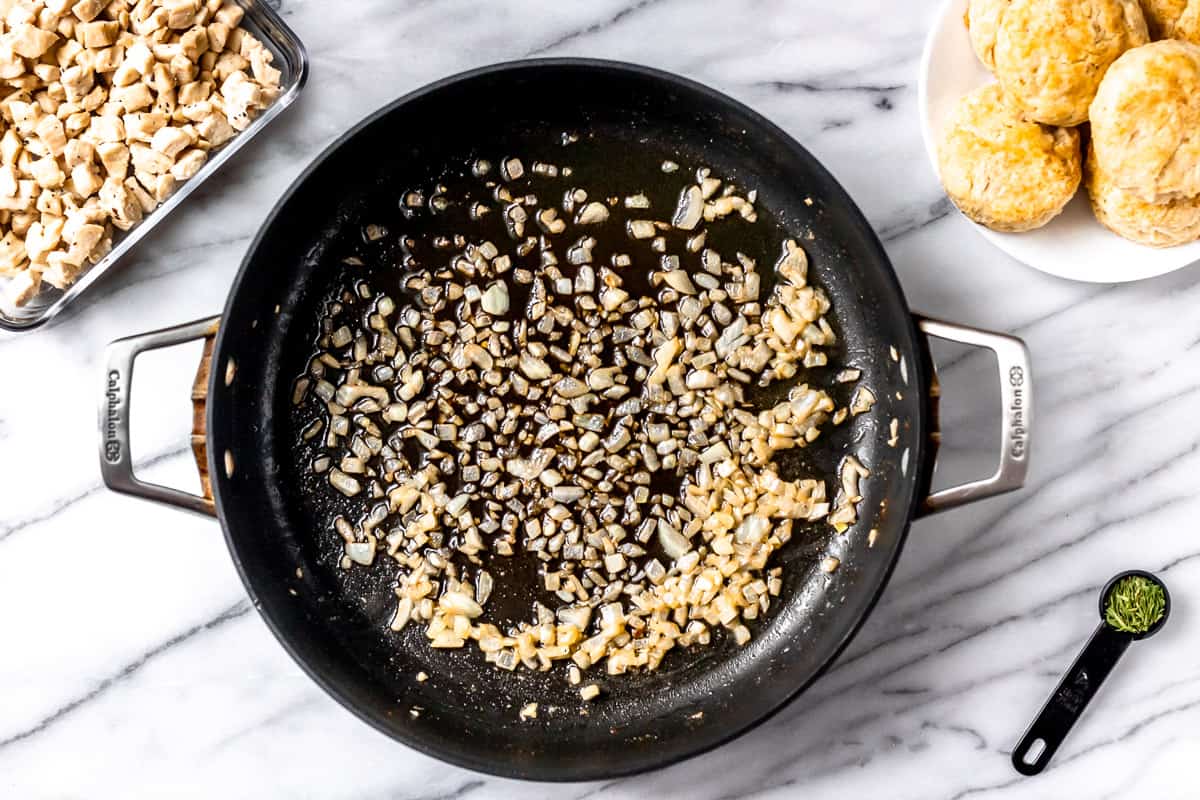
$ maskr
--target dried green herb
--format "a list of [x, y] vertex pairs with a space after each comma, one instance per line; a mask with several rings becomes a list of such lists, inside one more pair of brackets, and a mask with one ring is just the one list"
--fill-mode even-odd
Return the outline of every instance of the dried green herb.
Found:
[[1134, 634], [1146, 632], [1162, 618], [1165, 612], [1165, 596], [1162, 588], [1158, 583], [1141, 576], [1134, 575], [1126, 577], [1119, 581], [1110, 592], [1105, 602], [1105, 619], [1107, 624], [1115, 630]]

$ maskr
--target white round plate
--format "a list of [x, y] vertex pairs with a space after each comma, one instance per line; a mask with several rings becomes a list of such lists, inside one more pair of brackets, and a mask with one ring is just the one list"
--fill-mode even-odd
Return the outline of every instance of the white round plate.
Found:
[[[996, 232], [979, 225], [975, 226], [983, 236], [1009, 255], [1038, 270], [1067, 279], [1099, 283], [1117, 283], [1149, 278], [1179, 269], [1200, 260], [1200, 242], [1164, 249], [1145, 247], [1121, 238], [1100, 224], [1092, 214], [1083, 186], [1060, 216], [1041, 229], [1018, 234]], [[970, 91], [993, 80], [992, 76], [975, 56], [964, 21], [968, 0], [946, 0], [927, 38], [921, 64], [919, 82], [919, 103], [923, 135], [928, 155], [937, 173], [936, 142], [943, 123], [959, 98]]]

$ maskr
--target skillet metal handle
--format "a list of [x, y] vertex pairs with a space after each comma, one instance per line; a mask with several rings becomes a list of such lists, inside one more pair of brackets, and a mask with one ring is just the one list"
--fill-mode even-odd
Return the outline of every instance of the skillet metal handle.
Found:
[[993, 350], [998, 362], [1002, 412], [1000, 461], [997, 469], [991, 477], [932, 492], [925, 500], [920, 511], [921, 515], [931, 514], [1018, 489], [1023, 486], [1029, 467], [1029, 441], [1033, 410], [1030, 358], [1028, 350], [1022, 341], [1014, 337], [923, 317], [916, 317], [918, 328], [927, 336]]
[[[212, 343], [221, 317], [211, 317], [193, 322], [115, 341], [106, 348], [103, 393], [99, 404], [100, 460], [102, 480], [112, 490], [215, 517], [215, 509], [207, 474], [207, 461], [203, 429], [203, 413]], [[140, 352], [183, 344], [198, 339], [206, 339], [206, 349], [192, 394], [195, 410], [192, 444], [206, 494], [200, 495], [140, 480], [134, 475], [130, 449], [130, 395], [135, 361]]]

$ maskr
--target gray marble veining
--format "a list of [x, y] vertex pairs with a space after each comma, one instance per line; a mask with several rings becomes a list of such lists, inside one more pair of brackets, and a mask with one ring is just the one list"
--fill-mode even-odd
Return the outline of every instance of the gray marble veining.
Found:
[[[872, 0], [594, 0], [584, 3], [555, 0], [282, 0], [282, 11], [310, 49], [313, 78], [297, 105], [146, 241], [65, 320], [38, 334], [0, 340], [0, 695], [0, 798], [112, 797], [552, 798], [1017, 798], [1200, 797], [1200, 542], [1195, 521], [1200, 517], [1200, 272], [1193, 268], [1139, 284], [1109, 287], [1066, 283], [1026, 269], [990, 247], [950, 210], [923, 155], [916, 112], [916, 60], [936, 2], [920, 0], [883, 14]], [[340, 133], [377, 106], [442, 75], [502, 59], [583, 54], [644, 62], [708, 83], [754, 106], [796, 136], [839, 177], [885, 240], [912, 306], [925, 313], [1018, 334], [1033, 348], [1039, 399], [1033, 473], [1025, 491], [917, 523], [889, 588], [861, 633], [823, 680], [767, 724], [717, 751], [658, 773], [609, 783], [552, 787], [493, 779], [445, 766], [399, 746], [357, 722], [302, 675], [252, 612], [214, 523], [112, 495], [101, 488], [95, 462], [93, 402], [103, 344], [112, 339], [219, 311], [236, 266], [269, 208], [310, 159]], [[1165, 632], [1131, 652], [1045, 776], [1021, 780], [1006, 755], [1095, 623], [1095, 593], [1112, 572], [1137, 566], [1158, 571], [1170, 583], [1177, 608]], [[149, 478], [195, 484], [186, 443], [191, 352], [141, 366], [134, 448]], [[943, 482], [986, 467], [998, 414], [985, 360], [975, 354], [939, 350], [946, 400]]]

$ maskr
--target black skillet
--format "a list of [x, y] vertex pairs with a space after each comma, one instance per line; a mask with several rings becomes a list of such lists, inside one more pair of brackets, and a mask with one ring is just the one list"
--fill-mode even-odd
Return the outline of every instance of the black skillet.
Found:
[[[648, 68], [602, 61], [542, 60], [498, 65], [455, 76], [414, 92], [368, 118], [328, 148], [288, 191], [248, 250], [221, 318], [118, 341], [109, 350], [101, 417], [103, 478], [111, 488], [217, 516], [249, 595], [283, 645], [316, 682], [360, 718], [397, 740], [456, 765], [499, 775], [542, 780], [599, 779], [653, 769], [705, 751], [761, 722], [811, 683], [846, 645], [877, 601], [914, 517], [1019, 487], [1026, 472], [1031, 401], [1027, 353], [1015, 338], [913, 317], [882, 246], [855, 204], [810, 153], [756, 112], [700, 84]], [[335, 567], [339, 543], [329, 534], [330, 489], [308, 482], [295, 466], [296, 417], [290, 402], [292, 381], [309, 358], [321, 302], [351, 277], [340, 261], [349, 254], [362, 255], [376, 285], [398, 280], [385, 242], [372, 251], [359, 232], [369, 222], [403, 228], [397, 204], [404, 187], [447, 180], [477, 156], [497, 160], [509, 154], [574, 166], [578, 183], [602, 181], [610, 193], [669, 191], [658, 165], [666, 157], [682, 165], [670, 185], [677, 191], [688, 171], [702, 165], [758, 192], [761, 239], [731, 243], [754, 252], [789, 235], [802, 239], [815, 281], [830, 295], [840, 343], [831, 366], [814, 377], [846, 398], [832, 376], [837, 368], [856, 366], [880, 402], [811, 448], [790, 469], [833, 471], [844, 454], [854, 451], [870, 469], [859, 523], [839, 537], [816, 525], [779, 555], [786, 577], [784, 593], [743, 649], [722, 637], [710, 648], [673, 652], [656, 673], [593, 677], [606, 689], [601, 701], [584, 705], [559, 668], [549, 673], [498, 672], [471, 650], [431, 651], [414, 625], [397, 635], [386, 628], [393, 601], [387, 569], [346, 573]], [[197, 447], [201, 471], [211, 476], [211, 496], [200, 497], [138, 481], [132, 474], [128, 443], [128, 392], [136, 353], [203, 337], [209, 338], [212, 370], [197, 382]], [[936, 438], [933, 419], [936, 384], [927, 353], [926, 334], [989, 348], [999, 357], [1003, 417], [1001, 465], [992, 478], [929, 494]], [[829, 576], [816, 566], [827, 552], [841, 558], [841, 568]], [[521, 721], [517, 710], [538, 701], [538, 719]], [[578, 142], [564, 147], [561, 132], [580, 133]], [[898, 422], [898, 442], [889, 445], [891, 420]]]

